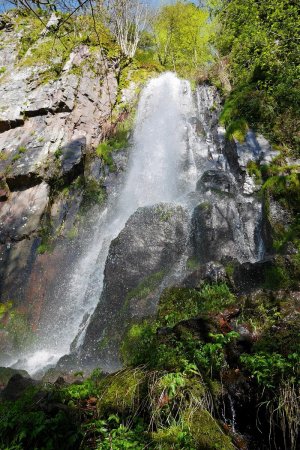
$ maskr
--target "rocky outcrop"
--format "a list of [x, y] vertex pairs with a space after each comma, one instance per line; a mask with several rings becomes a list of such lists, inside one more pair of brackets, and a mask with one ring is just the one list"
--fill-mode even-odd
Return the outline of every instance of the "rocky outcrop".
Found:
[[119, 235], [111, 244], [104, 274], [104, 287], [102, 296], [88, 327], [81, 352], [81, 361], [110, 369], [118, 364], [118, 345], [125, 330], [132, 319], [141, 319], [154, 314], [158, 298], [158, 289], [164, 277], [179, 260], [185, 250], [188, 237], [188, 218], [187, 213], [182, 207], [165, 204], [161, 204], [151, 207], [139, 208], [131, 217]]
[[31, 188], [20, 191], [13, 192], [8, 200], [4, 202], [0, 202], [0, 243], [6, 243], [12, 241], [18, 241], [30, 236], [34, 232], [39, 228], [41, 218], [45, 211], [49, 200], [49, 187], [44, 181], [42, 183]]
[[[112, 108], [115, 103], [118, 89], [118, 68], [115, 61], [105, 59], [100, 49], [92, 52], [87, 45], [78, 45], [67, 57], [59, 74], [52, 70], [62, 60], [50, 58], [46, 61], [35, 58], [36, 52], [48, 45], [49, 31], [55, 25], [54, 16], [50, 20], [47, 29], [42, 30], [32, 48], [27, 49], [25, 54], [20, 54], [30, 21], [12, 14], [1, 16], [0, 79], [0, 302], [6, 305], [12, 303], [12, 318], [16, 311], [33, 330], [37, 329], [43, 309], [49, 304], [59, 276], [63, 277], [79, 255], [80, 242], [75, 242], [74, 238], [79, 232], [79, 221], [82, 223], [87, 203], [98, 203], [98, 197], [105, 198], [102, 182], [111, 175], [104, 169], [102, 159], [96, 157], [94, 149], [109, 131]], [[1, 335], [1, 343], [4, 339], [11, 351], [12, 341], [5, 331]]]
[[242, 262], [256, 259], [259, 252], [259, 243], [261, 239], [259, 235], [259, 231], [261, 223], [261, 205], [256, 199], [243, 196], [238, 193], [240, 186], [236, 182], [230, 173], [214, 170], [208, 170], [202, 176], [197, 185], [197, 190], [202, 193], [202, 201], [194, 210], [192, 220], [192, 228], [191, 239], [195, 255], [199, 262], [204, 263], [211, 261], [220, 261], [224, 258], [235, 258]]
[[259, 189], [252, 178], [247, 172], [247, 164], [252, 161], [262, 164], [269, 164], [280, 152], [273, 150], [269, 142], [260, 134], [256, 134], [253, 130], [249, 130], [246, 134], [244, 143], [242, 143], [233, 138], [230, 140], [225, 140], [224, 153], [228, 161], [231, 170], [237, 180], [243, 187], [243, 192], [250, 195]]

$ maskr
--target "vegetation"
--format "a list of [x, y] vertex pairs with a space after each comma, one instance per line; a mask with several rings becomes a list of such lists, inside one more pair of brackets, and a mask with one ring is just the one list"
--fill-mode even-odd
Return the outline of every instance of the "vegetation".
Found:
[[210, 28], [208, 21], [208, 13], [192, 3], [187, 3], [178, 1], [171, 5], [166, 5], [161, 8], [154, 19], [152, 25], [153, 29], [156, 54], [161, 65], [165, 68], [185, 75], [190, 75], [196, 71], [200, 66], [208, 63], [213, 58], [209, 48]]
[[214, 41], [221, 58], [225, 58], [233, 89], [226, 101], [222, 118], [228, 130], [238, 130], [241, 135], [246, 132], [246, 124], [266, 134], [270, 139], [295, 155], [299, 155], [300, 142], [299, 129], [300, 120], [299, 115], [299, 56], [298, 45], [300, 33], [300, 23], [298, 6], [296, 2], [287, 0], [268, 0], [263, 3], [256, 1], [233, 0], [229, 3], [221, 0], [213, 11], [219, 24]]
[[[117, 22], [121, 3], [115, 2], [113, 28], [102, 8], [92, 2], [92, 7], [70, 17], [71, 3], [65, 2], [58, 27], [47, 31], [44, 37], [40, 37], [50, 11], [56, 8], [56, 2], [21, 2], [34, 8], [40, 18], [29, 15], [28, 10], [14, 18], [17, 30], [22, 32], [18, 63], [24, 67], [34, 65], [40, 68], [40, 82], [49, 82], [59, 77], [72, 50], [83, 42], [90, 50], [88, 68], [104, 77], [103, 68], [95, 56], [97, 50], [118, 68], [119, 92], [131, 81], [144, 82], [154, 71], [173, 70], [181, 75], [216, 84], [224, 95], [224, 107], [220, 118], [228, 138], [243, 142], [250, 127], [265, 134], [281, 153], [269, 166], [250, 161], [246, 168], [260, 186], [271, 251], [276, 254], [266, 269], [262, 269], [262, 283], [255, 292], [240, 294], [234, 285], [236, 262], [230, 262], [225, 266], [229, 282], [204, 283], [195, 289], [179, 286], [168, 287], [161, 293], [156, 317], [129, 324], [121, 346], [124, 369], [106, 376], [99, 370], [69, 385], [42, 385], [28, 390], [15, 402], [0, 401], [0, 446], [8, 450], [35, 449], [183, 449], [229, 450], [238, 447], [233, 427], [223, 422], [224, 410], [232, 395], [232, 387], [239, 389], [240, 403], [249, 401], [263, 432], [259, 441], [267, 448], [299, 448], [299, 440], [300, 357], [298, 297], [300, 270], [300, 186], [299, 167], [291, 158], [299, 157], [299, 53], [297, 47], [300, 29], [298, 7], [295, 1], [217, 0], [208, 2], [205, 9], [188, 2], [179, 1], [161, 7], [145, 28], [127, 22], [129, 40], [124, 39], [124, 29]], [[95, 149], [96, 155], [110, 171], [116, 170], [112, 153], [128, 146], [132, 121], [124, 104], [119, 93], [112, 115], [112, 125], [106, 137]], [[21, 350], [33, 338], [26, 316], [8, 302], [0, 305], [1, 331]], [[103, 182], [79, 177], [74, 193], [83, 192], [82, 213], [93, 205], [102, 205], [106, 198]], [[139, 285], [127, 294], [126, 303], [135, 298], [142, 299], [157, 291], [165, 273], [159, 272], [142, 279]], [[48, 252], [53, 248], [54, 232], [45, 217], [38, 254]], [[70, 239], [77, 237], [79, 224], [76, 220], [65, 235]], [[274, 204], [287, 216], [283, 224], [271, 211]], [[186, 267], [193, 272], [200, 265], [191, 257]], [[27, 150], [21, 145], [12, 160], [18, 161]], [[160, 210], [162, 222], [172, 219], [167, 211]], [[70, 196], [69, 188], [59, 185], [60, 195]], [[72, 67], [72, 74], [81, 76], [84, 67]], [[60, 160], [62, 152], [59, 148], [53, 156], [56, 161]], [[105, 337], [100, 345], [110, 344]], [[119, 121], [121, 109], [126, 110]], [[0, 67], [0, 75], [7, 72]]]

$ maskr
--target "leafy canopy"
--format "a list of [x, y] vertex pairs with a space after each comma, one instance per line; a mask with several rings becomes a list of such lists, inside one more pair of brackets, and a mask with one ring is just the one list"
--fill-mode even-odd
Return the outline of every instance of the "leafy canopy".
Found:
[[173, 70], [183, 74], [189, 73], [200, 65], [205, 63], [211, 59], [209, 44], [210, 32], [211, 28], [208, 22], [208, 12], [198, 8], [195, 4], [178, 1], [174, 4], [170, 5], [166, 5], [161, 8], [153, 21], [153, 31], [155, 38], [155, 43], [157, 54], [159, 61], [165, 68]]

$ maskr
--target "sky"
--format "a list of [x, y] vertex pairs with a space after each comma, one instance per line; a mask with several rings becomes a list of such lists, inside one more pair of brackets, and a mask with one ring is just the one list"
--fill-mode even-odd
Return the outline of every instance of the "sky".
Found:
[[[168, 3], [172, 3], [175, 1], [171, 0], [148, 0], [149, 5], [155, 8]], [[0, 13], [3, 12], [12, 7], [11, 3], [7, 0], [0, 0]]]

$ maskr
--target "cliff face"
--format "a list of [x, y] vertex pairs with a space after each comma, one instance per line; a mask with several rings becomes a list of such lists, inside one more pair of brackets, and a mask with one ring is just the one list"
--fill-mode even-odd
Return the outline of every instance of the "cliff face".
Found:
[[[41, 31], [33, 45], [20, 55], [30, 24], [22, 24], [22, 19], [12, 16], [10, 21], [6, 18], [1, 19], [0, 74], [0, 298], [6, 309], [13, 309], [26, 316], [26, 326], [31, 327], [38, 323], [41, 311], [49, 299], [56, 281], [76, 256], [76, 247], [71, 240], [78, 232], [77, 226], [87, 203], [91, 203], [98, 208], [105, 195], [103, 184], [109, 175], [101, 158], [96, 156], [95, 148], [112, 126], [111, 120], [112, 110], [117, 98], [119, 69], [116, 62], [104, 57], [100, 48], [92, 49], [86, 45], [79, 45], [66, 56], [59, 74], [52, 72], [56, 64], [62, 62], [56, 57], [45, 62], [45, 58], [38, 59], [36, 55], [51, 43], [45, 30]], [[1, 338], [5, 347], [10, 346], [7, 335], [3, 330]], [[51, 248], [51, 253], [43, 254]]]

